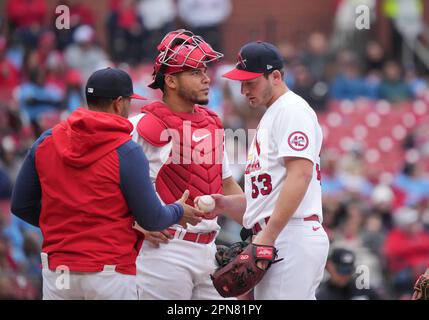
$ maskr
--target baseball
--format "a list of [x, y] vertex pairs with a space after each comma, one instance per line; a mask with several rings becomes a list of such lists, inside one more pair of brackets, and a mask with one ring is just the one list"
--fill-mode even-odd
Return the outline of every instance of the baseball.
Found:
[[215, 200], [209, 195], [202, 195], [198, 200], [198, 201], [197, 205], [200, 210], [204, 212], [210, 212], [214, 210], [215, 206]]

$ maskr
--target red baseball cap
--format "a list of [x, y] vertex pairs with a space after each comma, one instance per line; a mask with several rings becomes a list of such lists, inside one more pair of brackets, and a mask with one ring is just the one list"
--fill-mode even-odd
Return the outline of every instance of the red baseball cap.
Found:
[[247, 44], [242, 47], [238, 55], [238, 60], [235, 69], [223, 74], [223, 77], [234, 80], [238, 80], [242, 81], [255, 79], [261, 76], [265, 73], [269, 73], [275, 70], [279, 70], [283, 68], [283, 57], [277, 48], [273, 45], [269, 43], [260, 41], [256, 41]]

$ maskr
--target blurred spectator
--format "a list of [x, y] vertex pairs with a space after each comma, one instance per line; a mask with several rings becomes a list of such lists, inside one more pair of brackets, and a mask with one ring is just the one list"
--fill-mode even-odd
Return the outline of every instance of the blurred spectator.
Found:
[[14, 89], [18, 86], [19, 82], [19, 71], [14, 65], [6, 56], [7, 43], [5, 38], [2, 36], [0, 36], [0, 101], [8, 101], [12, 99], [12, 94]]
[[9, 21], [10, 32], [15, 34], [15, 38], [28, 47], [35, 47], [38, 35], [43, 25], [44, 25], [47, 11], [46, 0], [9, 0], [7, 3], [6, 13]]
[[359, 65], [355, 55], [349, 51], [345, 50], [338, 53], [336, 62], [339, 71], [333, 80], [331, 84], [331, 89], [330, 95], [332, 99], [344, 99], [353, 100], [357, 98], [365, 95], [365, 85], [362, 77], [361, 77]]
[[352, 251], [342, 248], [336, 248], [331, 251], [326, 265], [326, 269], [329, 274], [329, 279], [321, 284], [316, 294], [316, 298], [319, 300], [379, 300], [380, 298], [376, 291], [371, 288], [363, 286], [363, 288], [358, 287], [359, 280], [356, 279], [355, 270], [356, 270], [355, 261], [355, 255]]
[[38, 43], [36, 48], [31, 50], [27, 50], [24, 57], [24, 65], [22, 69], [23, 75], [29, 75], [30, 71], [36, 68], [42, 68], [46, 69], [49, 68], [53, 61], [58, 60], [62, 62], [62, 55], [55, 47], [55, 34], [51, 31], [45, 31], [40, 34], [38, 39]]
[[316, 81], [310, 73], [307, 67], [303, 65], [299, 65], [294, 68], [294, 75], [295, 79], [294, 84], [293, 91], [305, 99], [313, 109], [317, 112], [326, 110], [325, 107], [328, 96], [328, 85], [323, 81]]
[[356, 53], [361, 57], [364, 53], [364, 48], [365, 48], [369, 32], [364, 29], [360, 29], [356, 27], [356, 20], [358, 11], [356, 10], [358, 6], [364, 6], [369, 8], [370, 17], [369, 18], [369, 29], [371, 29], [376, 20], [376, 0], [336, 0], [335, 16], [334, 21], [334, 31], [332, 34], [332, 46], [335, 50], [344, 49], [349, 49]]
[[339, 155], [334, 152], [330, 152], [329, 150], [324, 150], [321, 157], [322, 164], [321, 162], [322, 177], [323, 181], [322, 186], [323, 195], [335, 198], [343, 198], [344, 196], [345, 190], [344, 186], [339, 177], [339, 164], [338, 166]]
[[[1, 138], [0, 149], [0, 167], [7, 171], [8, 176], [14, 185], [20, 166], [23, 160], [23, 156], [26, 151], [33, 141], [32, 136], [28, 144], [25, 143], [24, 134], [23, 134], [25, 130], [21, 130], [18, 135], [17, 133], [12, 133]], [[21, 157], [20, 152], [22, 155]]]
[[360, 151], [356, 151], [343, 156], [338, 163], [338, 177], [345, 190], [351, 194], [360, 197], [369, 197], [371, 194], [373, 186], [372, 185], [366, 176], [366, 171], [365, 162], [362, 154]]
[[40, 254], [41, 250], [41, 239], [37, 233], [26, 233], [24, 237], [23, 251], [24, 251], [27, 260], [26, 267], [26, 274], [30, 279], [34, 279], [36, 286], [40, 286], [41, 284], [41, 270], [40, 266], [41, 262]]
[[388, 270], [395, 290], [400, 296], [406, 294], [412, 293], [413, 284], [419, 275], [425, 271], [429, 257], [429, 233], [424, 230], [422, 224], [419, 220], [419, 215], [416, 210], [408, 207], [404, 207], [395, 211], [394, 218], [395, 228], [388, 233], [386, 240], [384, 244], [383, 252], [385, 256]]
[[[25, 275], [20, 274], [20, 271], [10, 255], [10, 250], [7, 239], [1, 236], [0, 237], [0, 298], [13, 299], [34, 299], [40, 297], [37, 293], [35, 288], [29, 280], [29, 278]], [[21, 270], [22, 273], [25, 270]]]
[[222, 43], [222, 34], [221, 25], [229, 16], [232, 10], [232, 5], [230, 0], [178, 0], [178, 15], [185, 24], [185, 28], [204, 38], [206, 42], [210, 43], [215, 50], [222, 52], [223, 48]]
[[405, 73], [405, 79], [406, 83], [410, 89], [413, 96], [417, 98], [421, 98], [425, 96], [429, 89], [427, 81], [426, 80], [419, 76], [418, 72], [415, 68], [411, 67], [407, 67]]
[[[57, 3], [57, 5], [64, 5], [68, 6], [70, 14], [70, 29], [62, 29], [54, 28], [57, 44], [58, 49], [63, 50], [69, 45], [73, 42], [73, 35], [75, 31], [80, 25], [86, 25], [95, 26], [95, 19], [92, 10], [81, 0], [65, 0]], [[59, 14], [53, 16], [54, 20], [58, 17]], [[52, 21], [50, 25], [54, 25], [54, 21]]]
[[67, 66], [64, 62], [64, 58], [62, 54], [56, 52], [52, 52], [55, 54], [51, 54], [46, 62], [47, 78], [47, 83], [55, 86], [60, 89], [63, 95], [66, 88], [66, 82], [65, 80], [67, 76]]
[[406, 44], [407, 39], [409, 43], [413, 43], [418, 36], [423, 30], [424, 26], [423, 19], [423, 4], [421, 0], [384, 0], [383, 3], [382, 11], [385, 16], [389, 18], [390, 24], [391, 38], [390, 40], [391, 48], [390, 48], [394, 58], [400, 59], [405, 51], [408, 51], [408, 55], [410, 54], [409, 49]]
[[80, 0], [67, 0], [62, 2], [62, 4], [67, 5], [70, 9], [70, 23], [72, 28], [82, 25], [89, 25], [94, 26], [95, 22], [94, 14], [90, 8], [86, 5], [84, 1]]
[[381, 99], [384, 99], [390, 102], [399, 102], [410, 99], [413, 97], [412, 93], [410, 88], [404, 80], [401, 66], [397, 62], [393, 61], [389, 61], [384, 64], [383, 69], [383, 78], [380, 84], [379, 91], [379, 95]]
[[415, 163], [406, 163], [404, 167], [403, 171], [396, 176], [394, 181], [394, 185], [405, 192], [405, 204], [412, 206], [416, 205], [422, 200], [429, 197], [429, 182], [425, 175], [424, 169], [421, 163], [417, 162]]
[[64, 96], [62, 109], [67, 110], [71, 113], [79, 107], [85, 105], [85, 99], [83, 94], [82, 81], [80, 73], [76, 70], [69, 70], [66, 77], [66, 85], [65, 96]]
[[143, 35], [143, 27], [141, 18], [138, 13], [138, 9], [136, 4], [136, 0], [125, 0], [121, 1], [115, 1], [111, 2], [111, 12], [107, 23], [109, 42], [112, 58], [116, 61], [124, 61], [130, 64], [135, 64], [140, 62], [144, 50]]
[[[380, 229], [383, 228], [386, 230], [389, 230], [393, 227], [392, 214], [395, 196], [393, 191], [388, 185], [380, 184], [373, 189], [371, 197], [372, 212], [374, 216], [380, 219], [381, 224]], [[372, 221], [370, 222], [372, 230], [376, 229], [374, 225], [378, 223], [377, 221]]]
[[82, 73], [83, 82], [87, 79], [92, 72], [100, 68], [104, 64], [108, 64], [108, 58], [104, 51], [95, 44], [95, 34], [93, 28], [87, 25], [82, 25], [75, 30], [74, 37], [75, 44], [68, 46], [64, 54], [66, 63], [72, 68], [78, 69]]
[[47, 112], [59, 110], [62, 97], [61, 92], [57, 87], [46, 83], [46, 71], [43, 69], [37, 68], [32, 70], [29, 76], [29, 81], [23, 84], [20, 89], [19, 95], [20, 105], [20, 109], [24, 111], [33, 127], [34, 132], [36, 137], [42, 133], [40, 122], [42, 115]]
[[381, 249], [385, 239], [386, 231], [383, 226], [382, 219], [379, 214], [370, 214], [365, 221], [362, 231], [361, 236], [362, 240], [362, 244], [371, 251], [371, 253], [381, 259]]
[[367, 247], [363, 237], [364, 233], [363, 234], [366, 219], [369, 214], [369, 208], [364, 203], [359, 200], [352, 200], [347, 203], [345, 203], [344, 212], [339, 214], [338, 218], [339, 224], [334, 233], [333, 237], [333, 241], [331, 245], [333, 248], [340, 247], [346, 248], [352, 251], [356, 254], [356, 260], [358, 265], [362, 265], [371, 270], [371, 286], [377, 289], [383, 287], [383, 281], [382, 270], [379, 256], [371, 252], [371, 248]]
[[324, 75], [328, 61], [328, 44], [325, 35], [319, 32], [315, 32], [309, 35], [307, 43], [307, 47], [300, 57], [301, 62], [308, 67], [311, 75], [316, 81], [324, 79], [326, 75]]
[[383, 48], [379, 42], [372, 40], [367, 43], [365, 50], [365, 59], [366, 71], [369, 73], [376, 72], [381, 74], [383, 66], [383, 64], [385, 60], [385, 56]]
[[51, 31], [46, 31], [41, 33], [38, 40], [38, 46], [34, 52], [35, 58], [35, 65], [31, 65], [30, 68], [38, 66], [42, 67], [46, 67], [46, 63], [51, 56], [55, 54], [59, 54], [55, 49], [55, 34]]
[[138, 10], [143, 21], [144, 30], [143, 49], [143, 60], [153, 62], [157, 52], [156, 47], [167, 33], [175, 29], [176, 8], [174, 0], [140, 0], [138, 6]]
[[[18, 267], [11, 256], [10, 249], [9, 241], [7, 237], [3, 233], [6, 223], [4, 215], [0, 215], [0, 297], [5, 294], [6, 298], [12, 299], [16, 298], [16, 294], [13, 285], [12, 279], [14, 275], [18, 270]], [[4, 291], [2, 294], [2, 289]]]
[[294, 89], [295, 80], [294, 78], [293, 67], [296, 62], [298, 62], [297, 51], [296, 47], [289, 41], [285, 40], [282, 40], [277, 46], [279, 50], [283, 57], [284, 61], [285, 78], [285, 82], [289, 88]]

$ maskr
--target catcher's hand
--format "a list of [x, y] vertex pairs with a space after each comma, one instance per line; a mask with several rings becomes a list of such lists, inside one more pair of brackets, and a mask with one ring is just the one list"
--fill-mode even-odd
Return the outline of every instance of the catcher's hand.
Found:
[[427, 278], [425, 274], [424, 274], [419, 277], [414, 286], [414, 293], [412, 299], [415, 300], [429, 300], [429, 278]]
[[[273, 263], [281, 260], [275, 260], [277, 257], [277, 248], [270, 246], [250, 244], [243, 242], [234, 243], [230, 248], [223, 246], [219, 247], [216, 256], [219, 267], [211, 276], [214, 286], [221, 296], [226, 297], [235, 297], [244, 294], [253, 288], [261, 280], [265, 273]], [[260, 268], [257, 261], [265, 261], [267, 264], [266, 268]]]

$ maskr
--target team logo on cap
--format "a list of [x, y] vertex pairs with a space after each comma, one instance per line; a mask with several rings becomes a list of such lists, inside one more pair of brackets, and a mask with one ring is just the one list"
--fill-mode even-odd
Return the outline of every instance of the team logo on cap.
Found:
[[94, 89], [92, 88], [88, 88], [87, 91], [89, 93], [93, 93], [94, 91]]
[[248, 68], [247, 67], [246, 65], [247, 59], [243, 59], [241, 55], [241, 53], [239, 53], [238, 56], [238, 61], [237, 65], [239, 65], [244, 69]]
[[308, 146], [309, 142], [308, 138], [306, 134], [300, 131], [295, 131], [289, 135], [288, 142], [289, 146], [294, 150], [297, 151], [301, 151], [305, 150]]

